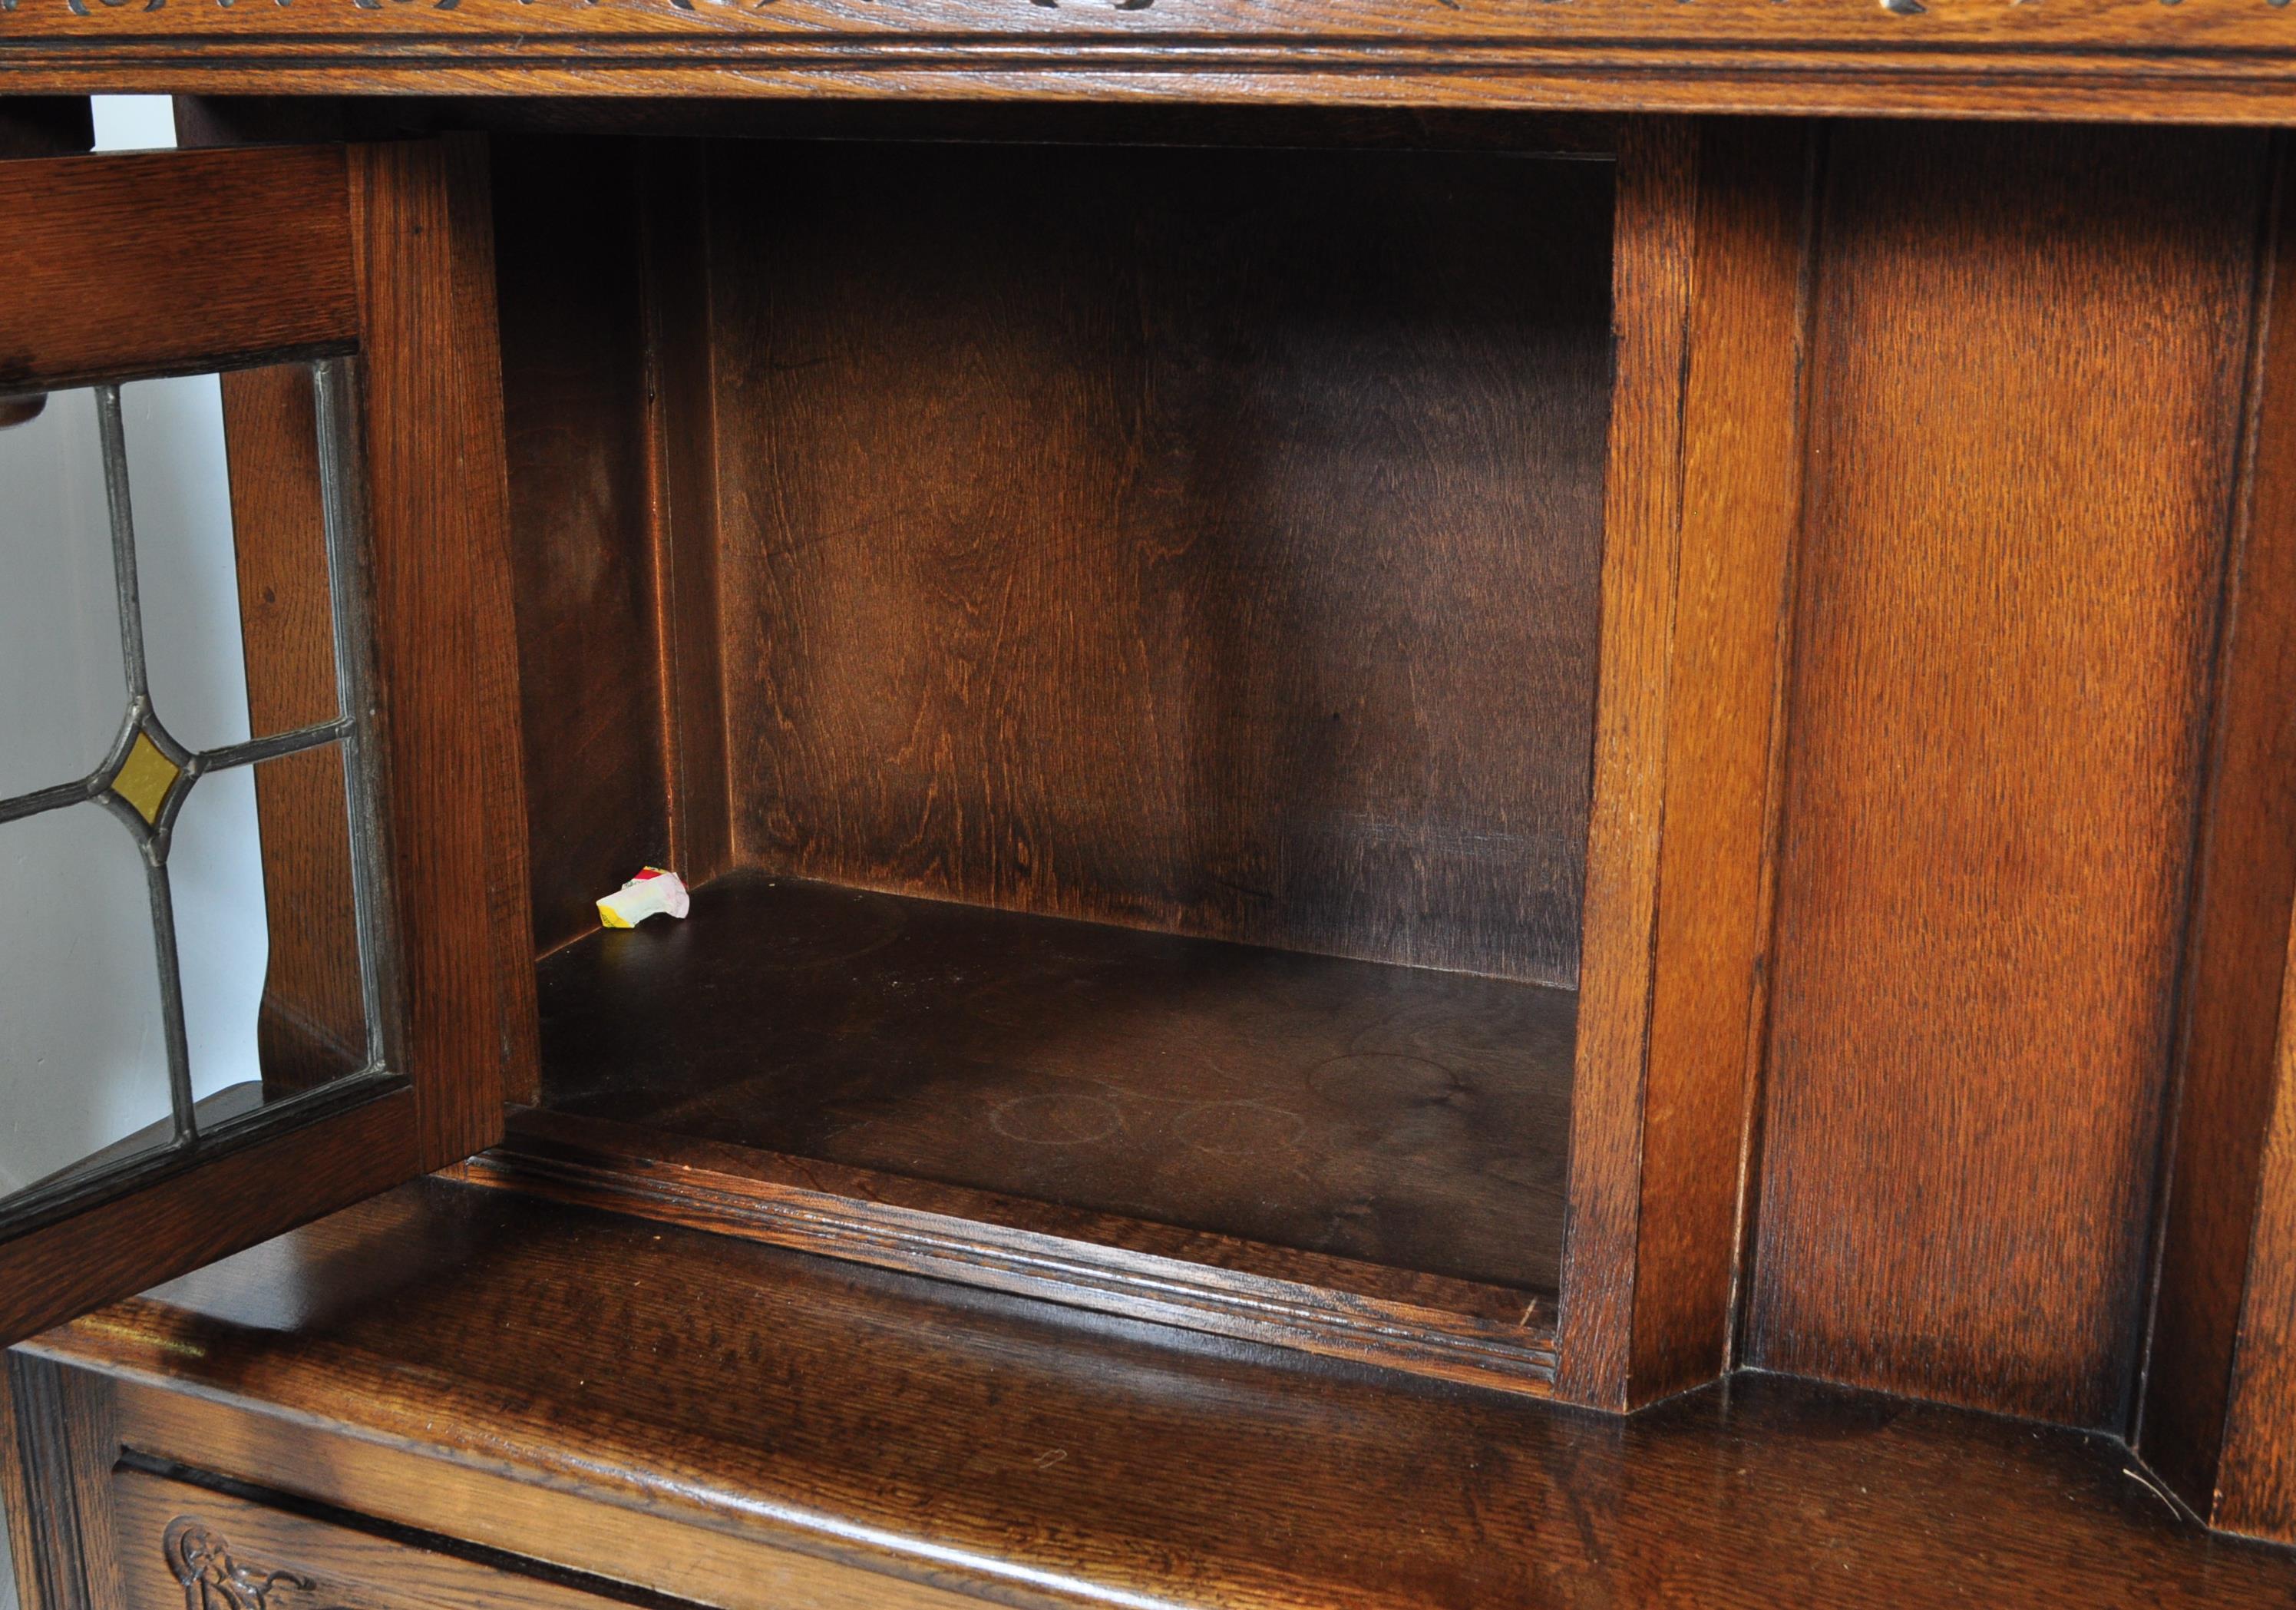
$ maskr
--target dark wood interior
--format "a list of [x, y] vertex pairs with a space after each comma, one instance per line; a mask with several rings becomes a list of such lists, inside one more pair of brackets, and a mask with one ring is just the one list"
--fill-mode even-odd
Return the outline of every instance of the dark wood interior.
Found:
[[1524, 1292], [1552, 1294], [1560, 1255], [1576, 995], [1559, 989], [991, 911], [742, 872], [703, 888], [688, 921], [596, 934], [549, 957], [539, 973], [545, 1103], [554, 1111]]
[[[207, 368], [356, 353], [345, 426], [366, 521], [405, 1078], [0, 1239], [0, 1339], [86, 1314], [0, 1367], [0, 1493], [35, 1606], [171, 1606], [202, 1585], [175, 1546], [196, 1519], [241, 1550], [222, 1579], [316, 1602], [938, 1610], [994, 1601], [1359, 1605], [2286, 1602], [2296, 1559], [2199, 1539], [2196, 1522], [2296, 1545], [2296, 364], [2286, 132], [2296, 59], [2267, 8], [1709, 4], [1019, 5], [1013, 0], [239, 8], [21, 8], [0, 73], [16, 89], [201, 89], [180, 153], [0, 162], [0, 237], [28, 267], [0, 306], [0, 390], [29, 394], [133, 364]], [[324, 620], [290, 571], [316, 507], [307, 396], [254, 370], [226, 388], [257, 719], [288, 720]], [[340, 847], [311, 808], [341, 785], [308, 768], [258, 777], [274, 949], [266, 1083], [302, 1079], [284, 1031], [342, 1042]], [[647, 862], [697, 887], [692, 917], [602, 935], [592, 903]], [[439, 1168], [491, 1191], [417, 1186], [97, 1316], [94, 1305]], [[0, 103], [0, 153], [78, 149], [83, 108]]]
[[[1559, 1270], [1593, 746], [1609, 402], [1612, 163], [1496, 151], [526, 137], [496, 142], [497, 234], [536, 931], [545, 965], [544, 1105], [685, 1137], [1461, 1281], [1551, 1298]], [[719, 880], [685, 924], [599, 935], [593, 902], [646, 862]]]
[[724, 621], [736, 854], [742, 862], [843, 883], [1327, 952], [1575, 984], [1591, 757], [1607, 362], [1609, 166], [1471, 155], [730, 145], [713, 155], [710, 191]]

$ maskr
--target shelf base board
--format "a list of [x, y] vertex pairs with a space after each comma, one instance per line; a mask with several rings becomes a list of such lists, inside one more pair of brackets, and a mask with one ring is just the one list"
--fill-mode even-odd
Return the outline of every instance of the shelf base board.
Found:
[[504, 1143], [455, 1171], [468, 1182], [688, 1226], [796, 1250], [1130, 1318], [1520, 1393], [1549, 1396], [1556, 1367], [1554, 1306], [1552, 1298], [922, 1182], [533, 1108], [512, 1113]]

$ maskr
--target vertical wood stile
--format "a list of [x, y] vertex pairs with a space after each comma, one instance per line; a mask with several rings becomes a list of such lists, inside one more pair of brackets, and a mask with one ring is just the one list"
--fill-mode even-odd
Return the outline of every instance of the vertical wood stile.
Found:
[[411, 1025], [408, 1063], [425, 1096], [421, 1155], [426, 1169], [456, 1161], [500, 1137], [503, 1099], [531, 1097], [537, 1080], [526, 839], [491, 230], [484, 144], [463, 139], [352, 147], [352, 193], [362, 312], [378, 669], [383, 701], [401, 925], [401, 963]]
[[2173, 1129], [2167, 1147], [2152, 1327], [2135, 1438], [2141, 1452], [2195, 1509], [2218, 1525], [2285, 1540], [2296, 1539], [2296, 1441], [2289, 1431], [2296, 1395], [2296, 1116], [2291, 1113], [2290, 916], [2296, 892], [2296, 331], [2281, 313], [2292, 244], [2284, 144], [2276, 153], [2255, 295], [2242, 481], [2234, 498], [2208, 787], [2200, 831]]
[[1617, 1409], [1629, 1401], [1632, 1324], [1640, 1233], [1645, 1074], [1650, 1039], [1673, 631], [1681, 534], [1683, 374], [1688, 349], [1697, 131], [1687, 119], [1655, 119], [1628, 125], [1619, 157], [1614, 242], [1614, 374], [1609, 439], [1594, 784], [1583, 920], [1581, 993], [1559, 1337], [1558, 1395]]
[[1802, 348], [1809, 287], [1810, 134], [1798, 123], [1636, 124], [1620, 152], [1616, 265], [1617, 349], [1606, 512], [1603, 651], [1572, 1151], [1571, 1223], [1565, 1251], [1559, 1392], [1595, 1402], [1629, 1407], [1714, 1377], [1728, 1366], [1763, 965], [1789, 588], [1800, 513]]
[[1759, 1061], [1792, 569], [1800, 514], [1803, 352], [1809, 292], [1812, 132], [1800, 123], [1713, 120], [1702, 127], [1683, 447], [1684, 484], [1648, 1071], [1629, 1398], [1638, 1403], [1712, 1379], [1730, 1363], [1733, 1303], [1747, 1230], [1745, 1203]]

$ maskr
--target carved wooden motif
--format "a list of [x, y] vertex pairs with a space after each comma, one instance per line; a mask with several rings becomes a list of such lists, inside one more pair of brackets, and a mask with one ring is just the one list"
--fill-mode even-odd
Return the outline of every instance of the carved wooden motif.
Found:
[[169, 1568], [184, 1589], [186, 1610], [286, 1610], [286, 1594], [316, 1592], [316, 1582], [291, 1571], [248, 1565], [234, 1557], [225, 1537], [196, 1518], [185, 1515], [169, 1523], [161, 1544]]

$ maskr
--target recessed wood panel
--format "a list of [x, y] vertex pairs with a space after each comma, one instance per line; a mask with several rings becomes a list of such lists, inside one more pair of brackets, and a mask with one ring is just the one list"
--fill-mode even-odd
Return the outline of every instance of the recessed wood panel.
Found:
[[[645, 455], [647, 399], [637, 206], [623, 146], [599, 142], [506, 138], [493, 147], [504, 406], [536, 946], [546, 950], [596, 926], [595, 900], [670, 851], [654, 577], [648, 539], [652, 493]], [[697, 303], [705, 292], [697, 273], [686, 289]]]
[[727, 720], [737, 860], [813, 877], [980, 903], [1553, 982], [1575, 982], [1587, 823], [1610, 345], [1609, 167], [1489, 155], [822, 146], [721, 147], [711, 187]]
[[1758, 1363], [2086, 1425], [2124, 1424], [2153, 1190], [2261, 196], [2263, 141], [2243, 134], [1889, 127], [1839, 130], [1825, 192], [1805, 538], [1780, 868], [1752, 1358]]

